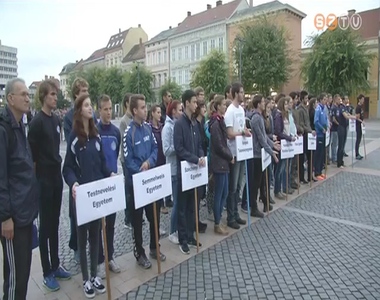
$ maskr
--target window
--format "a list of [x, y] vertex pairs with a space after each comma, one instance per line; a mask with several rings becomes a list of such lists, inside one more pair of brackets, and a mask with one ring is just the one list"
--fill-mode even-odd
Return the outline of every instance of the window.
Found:
[[200, 50], [201, 52], [200, 48], [201, 50], [200, 43], [197, 43], [196, 46], [196, 59], [199, 60], [200, 58]]
[[153, 75], [153, 83], [152, 81], [153, 88], [156, 88], [156, 77], [157, 76]]
[[158, 77], [158, 87], [161, 87], [162, 84], [161, 79], [162, 81], [161, 77], [161, 74], [159, 74]]
[[211, 48], [212, 50], [215, 49], [215, 39], [212, 39], [211, 42]]
[[164, 83], [168, 82], [167, 81], [167, 73], [164, 73]]
[[220, 37], [219, 40], [219, 51], [223, 51], [224, 49], [224, 41], [223, 37]]
[[158, 64], [161, 64], [161, 52], [158, 52]]
[[176, 60], [176, 53], [175, 49], [172, 49], [172, 62], [175, 62]]
[[164, 50], [163, 59], [163, 63], [166, 63], [167, 61], [167, 50]]
[[176, 71], [172, 71], [171, 78], [173, 81], [174, 82], [176, 82]]
[[193, 45], [195, 44], [191, 45], [191, 61], [194, 61], [195, 59], [195, 45]]
[[180, 70], [178, 72], [178, 84], [183, 84], [183, 80], [182, 75], [183, 77], [183, 72], [184, 71]]
[[113, 65], [113, 58], [111, 58], [111, 68]]
[[178, 48], [178, 60], [181, 61], [182, 59], [182, 47]]
[[185, 59], [186, 61], [189, 57], [189, 51], [188, 46], [185, 46]]
[[208, 45], [207, 41], [204, 41], [203, 44], [203, 56], [206, 56], [208, 53]]
[[185, 84], [188, 84], [189, 82], [189, 71], [187, 68], [185, 71]]
[[156, 65], [156, 54], [157, 53], [153, 52], [152, 57], [152, 65]]

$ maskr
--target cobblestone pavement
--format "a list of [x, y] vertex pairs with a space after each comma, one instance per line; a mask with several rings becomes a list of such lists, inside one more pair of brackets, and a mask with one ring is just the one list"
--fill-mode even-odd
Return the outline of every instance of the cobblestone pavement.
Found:
[[[367, 169], [380, 170], [380, 158], [379, 160], [380, 154], [380, 149], [376, 150], [367, 155], [367, 159], [363, 159], [355, 162], [354, 167], [367, 168]], [[365, 152], [361, 153], [364, 157], [364, 153]]]
[[334, 177], [263, 219], [244, 229], [225, 240], [132, 291], [120, 299], [269, 299], [380, 299], [380, 259], [378, 252], [380, 245], [380, 230], [379, 223], [380, 206], [377, 202], [380, 189], [376, 184], [380, 177], [359, 174], [339, 173]]

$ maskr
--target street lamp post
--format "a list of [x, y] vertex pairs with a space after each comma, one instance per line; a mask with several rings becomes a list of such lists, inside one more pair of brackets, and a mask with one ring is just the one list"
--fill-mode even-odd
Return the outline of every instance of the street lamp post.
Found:
[[136, 64], [137, 64], [136, 67], [138, 74], [138, 94], [140, 94], [140, 64], [143, 64], [143, 62], [141, 62], [137, 61]]
[[237, 37], [236, 39], [239, 43], [238, 42], [239, 54], [239, 80], [241, 84], [242, 82], [242, 49], [244, 41], [241, 37]]

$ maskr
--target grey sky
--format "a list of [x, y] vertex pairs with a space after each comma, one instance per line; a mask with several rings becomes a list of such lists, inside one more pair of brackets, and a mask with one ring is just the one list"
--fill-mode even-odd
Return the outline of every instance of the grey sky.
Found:
[[[123, 30], [141, 24], [148, 35], [149, 39], [170, 26], [174, 27], [184, 19], [189, 11], [194, 14], [206, 9], [206, 5], [211, 3], [214, 8], [216, 0], [194, 0], [190, 1], [172, 0], [76, 0], [0, 0], [0, 39], [3, 45], [18, 47], [18, 66], [19, 76], [25, 79], [28, 85], [35, 80], [41, 80], [45, 74], [57, 77], [62, 68], [66, 63], [89, 57], [93, 51], [106, 46], [110, 36], [118, 32], [119, 28]], [[284, 0], [283, 3], [288, 3], [308, 15], [302, 22], [302, 30], [303, 40], [309, 35], [316, 31], [314, 27], [314, 16], [319, 13], [327, 14], [332, 13], [339, 15], [345, 13], [350, 9], [354, 9], [358, 12], [379, 7], [379, 0]], [[267, 0], [255, 0], [254, 5], [270, 2]]]

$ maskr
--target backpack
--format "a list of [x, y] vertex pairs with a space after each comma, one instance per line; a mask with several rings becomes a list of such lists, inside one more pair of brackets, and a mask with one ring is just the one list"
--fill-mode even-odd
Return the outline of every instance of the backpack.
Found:
[[1, 126], [5, 129], [8, 140], [7, 151], [8, 160], [10, 155], [10, 154], [14, 152], [15, 151], [16, 137], [14, 132], [10, 124], [3, 120], [0, 120], [0, 126]]

